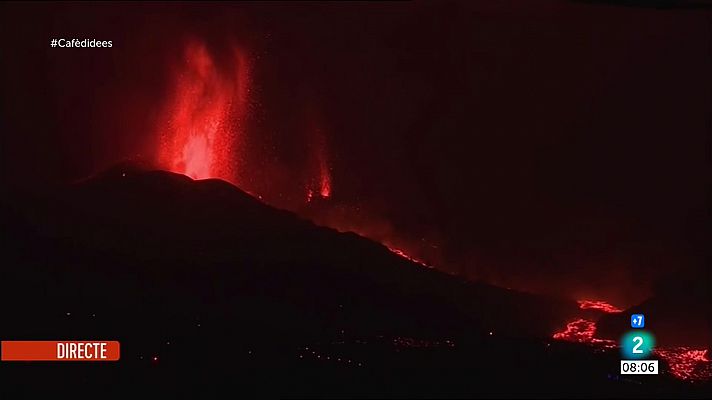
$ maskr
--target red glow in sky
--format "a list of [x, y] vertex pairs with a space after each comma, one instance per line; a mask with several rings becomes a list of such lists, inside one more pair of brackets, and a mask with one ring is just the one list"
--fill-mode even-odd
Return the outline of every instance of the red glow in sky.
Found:
[[616, 307], [607, 302], [603, 301], [583, 300], [579, 300], [578, 302], [580, 309], [592, 309], [599, 310], [606, 313], [619, 313], [623, 311], [623, 310]]
[[205, 44], [193, 39], [186, 44], [181, 62], [174, 70], [171, 93], [166, 103], [163, 116], [158, 127], [161, 140], [159, 150], [159, 164], [169, 170], [187, 175], [195, 179], [219, 178], [235, 183], [239, 183], [239, 169], [243, 161], [241, 144], [244, 138], [244, 120], [247, 114], [247, 105], [249, 86], [249, 74], [247, 58], [239, 49], [233, 48], [232, 61], [218, 65]]

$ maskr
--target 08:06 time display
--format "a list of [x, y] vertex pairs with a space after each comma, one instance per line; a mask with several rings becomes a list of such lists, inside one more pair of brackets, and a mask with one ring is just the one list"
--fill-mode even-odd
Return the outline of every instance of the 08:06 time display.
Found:
[[621, 360], [621, 374], [658, 374], [658, 360]]

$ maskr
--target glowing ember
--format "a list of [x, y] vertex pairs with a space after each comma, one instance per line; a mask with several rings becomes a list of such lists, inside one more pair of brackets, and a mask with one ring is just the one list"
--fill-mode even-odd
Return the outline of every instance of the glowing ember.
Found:
[[391, 252], [397, 255], [410, 261], [418, 264], [427, 268], [432, 268], [434, 267], [430, 265], [419, 259], [409, 255], [402, 250], [391, 246], [385, 245]]
[[592, 309], [599, 310], [606, 313], [619, 313], [623, 311], [623, 310], [616, 307], [604, 301], [580, 300], [578, 302], [580, 309]]
[[596, 322], [584, 319], [577, 319], [567, 324], [565, 330], [554, 334], [553, 339], [601, 346], [605, 348], [615, 348], [616, 344], [615, 341], [606, 339], [595, 338], [596, 326]]
[[675, 377], [682, 380], [697, 381], [704, 381], [712, 379], [712, 364], [708, 356], [708, 350], [704, 349], [692, 349], [685, 347], [675, 347], [677, 348], [657, 349], [654, 352], [669, 365], [669, 372]]
[[237, 184], [239, 180], [238, 169], [242, 161], [240, 143], [243, 136], [242, 127], [246, 115], [249, 80], [247, 59], [239, 50], [233, 49], [232, 60], [224, 66], [217, 65], [205, 44], [198, 41], [190, 41], [185, 48], [183, 62], [175, 69], [171, 95], [166, 103], [163, 117], [160, 119], [159, 132], [161, 140], [158, 157], [158, 162], [163, 168], [190, 176], [195, 179], [220, 178]]

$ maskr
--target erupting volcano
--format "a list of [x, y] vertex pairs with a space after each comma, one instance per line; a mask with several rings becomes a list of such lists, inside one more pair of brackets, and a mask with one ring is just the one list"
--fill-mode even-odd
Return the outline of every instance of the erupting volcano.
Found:
[[[272, 186], [268, 196], [255, 195], [248, 186], [260, 176], [268, 180], [267, 173], [257, 174], [254, 167], [248, 167], [249, 161], [246, 122], [249, 117], [249, 96], [251, 83], [249, 58], [246, 53], [236, 46], [229, 47], [229, 57], [217, 57], [205, 42], [194, 38], [186, 42], [179, 64], [173, 66], [168, 84], [170, 91], [164, 102], [163, 113], [157, 128], [159, 143], [157, 159], [161, 168], [197, 179], [218, 178], [232, 183], [261, 200], [267, 202], [292, 190], [304, 190], [306, 203], [311, 203], [315, 198], [328, 199], [332, 197], [333, 183], [328, 142], [323, 126], [323, 121], [315, 107], [307, 107], [308, 120], [305, 138], [308, 147], [307, 158], [303, 167], [307, 177], [302, 188], [297, 184], [293, 188]], [[428, 263], [411, 255], [401, 246], [395, 247], [381, 238], [366, 234], [352, 227], [367, 224], [374, 221], [359, 221], [356, 216], [349, 216], [350, 223], [322, 216], [329, 214], [322, 208], [315, 211], [321, 215], [306, 215], [316, 222], [343, 232], [351, 231], [381, 242], [393, 253], [425, 267], [432, 268]], [[287, 207], [298, 213], [298, 207], [292, 205]]]
[[[179, 62], [173, 67], [169, 83], [169, 89], [157, 130], [160, 140], [157, 159], [162, 168], [189, 176], [194, 179], [219, 178], [232, 183], [249, 192], [248, 186], [259, 178], [254, 168], [249, 168], [247, 122], [249, 115], [249, 96], [251, 83], [249, 58], [245, 52], [236, 46], [227, 47], [227, 57], [218, 57], [205, 42], [194, 39], [187, 42]], [[419, 251], [411, 252], [392, 234], [372, 233], [359, 227], [374, 223], [356, 213], [345, 213], [339, 218], [331, 218], [331, 212], [340, 206], [335, 203], [316, 202], [317, 199], [331, 199], [333, 186], [329, 143], [324, 128], [324, 122], [314, 106], [307, 109], [308, 124], [304, 139], [307, 150], [293, 187], [272, 187], [266, 201], [294, 190], [304, 194], [309, 210], [303, 216], [342, 232], [351, 231], [380, 242], [394, 254], [426, 268], [435, 267], [416, 255]], [[553, 334], [554, 339], [585, 344], [601, 350], [616, 349], [616, 340], [596, 337], [597, 325], [594, 313], [614, 314], [621, 313], [622, 309], [602, 300], [578, 300], [582, 314], [571, 321], [560, 331]], [[671, 375], [684, 380], [709, 379], [710, 365], [706, 350], [679, 347], [656, 350], [656, 354], [668, 363]], [[292, 210], [300, 214], [299, 206], [291, 205]], [[268, 173], [261, 173], [262, 178], [269, 178]]]
[[247, 56], [235, 46], [231, 50], [231, 56], [225, 63], [217, 63], [206, 44], [194, 39], [187, 43], [180, 64], [173, 70], [171, 91], [165, 106], [164, 114], [157, 129], [160, 139], [158, 162], [165, 169], [184, 174], [195, 179], [218, 178], [238, 184], [240, 180], [240, 168], [244, 159], [244, 125], [247, 113], [249, 86], [249, 65]]
[[[5, 94], [0, 109], [2, 152], [0, 219], [4, 227], [1, 303], [14, 305], [3, 311], [2, 340], [115, 340], [121, 343], [119, 363], [70, 363], [55, 368], [0, 361], [0, 398], [28, 397], [37, 380], [54, 389], [88, 375], [86, 391], [140, 387], [162, 393], [204, 393], [206, 388], [262, 397], [507, 397], [637, 397], [706, 398], [712, 387], [710, 281], [706, 142], [712, 95], [712, 40], [706, 2], [698, 0], [675, 2], [547, 1], [533, 2], [396, 2], [384, 4], [248, 4], [240, 2], [107, 2], [98, 7], [78, 2], [44, 4], [0, 3], [0, 24], [13, 39], [4, 43], [0, 77]], [[617, 371], [636, 332], [650, 335], [643, 358], [659, 361], [655, 376], [633, 377]], [[630, 321], [635, 314], [645, 315], [645, 327]], [[4, 396], [8, 382], [22, 395]]]

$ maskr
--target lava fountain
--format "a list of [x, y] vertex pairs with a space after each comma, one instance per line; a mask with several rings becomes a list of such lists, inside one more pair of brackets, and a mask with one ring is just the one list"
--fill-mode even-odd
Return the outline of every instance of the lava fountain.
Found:
[[318, 183], [315, 191], [323, 198], [329, 198], [331, 195], [332, 185], [331, 174], [329, 166], [326, 139], [322, 130], [317, 128], [313, 131], [314, 153], [315, 151], [314, 158], [316, 160], [318, 173]]
[[181, 62], [173, 71], [170, 94], [158, 126], [160, 140], [157, 163], [163, 168], [189, 176], [194, 179], [219, 178], [238, 184], [240, 180], [240, 166], [244, 165], [245, 123], [247, 113], [250, 82], [248, 57], [238, 48], [233, 46], [227, 62], [217, 63], [206, 44], [195, 39], [187, 42]]
[[[222, 49], [218, 59], [206, 43], [194, 38], [186, 42], [179, 62], [173, 66], [170, 76], [168, 96], [158, 122], [157, 133], [160, 140], [158, 150], [158, 165], [163, 169], [186, 175], [194, 179], [219, 178], [232, 183], [251, 194], [250, 183], [256, 179], [254, 170], [247, 169], [249, 161], [246, 122], [249, 115], [249, 94], [251, 85], [250, 64], [247, 54], [236, 46], [229, 47], [227, 52]], [[329, 155], [329, 147], [319, 114], [313, 109], [308, 109], [309, 120], [308, 137], [310, 153], [308, 169], [310, 177], [305, 188], [307, 204], [316, 198], [327, 199], [332, 197], [333, 183]], [[400, 248], [387, 244], [387, 248], [397, 255], [423, 266], [430, 267], [427, 263], [408, 254]], [[321, 221], [325, 225], [341, 231], [351, 231], [335, 221]], [[362, 235], [377, 240], [372, 235]]]
[[311, 177], [305, 189], [307, 194], [306, 201], [311, 202], [315, 195], [325, 199], [330, 198], [332, 193], [332, 180], [331, 171], [329, 163], [329, 151], [326, 136], [322, 127], [321, 119], [312, 108], [309, 113], [310, 115], [310, 123], [308, 135], [310, 147]]

